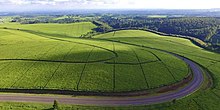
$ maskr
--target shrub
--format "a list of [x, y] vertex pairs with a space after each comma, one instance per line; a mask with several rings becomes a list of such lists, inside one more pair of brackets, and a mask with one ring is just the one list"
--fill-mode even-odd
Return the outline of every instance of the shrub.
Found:
[[54, 99], [53, 110], [59, 110], [58, 103], [58, 102], [59, 101], [55, 100]]

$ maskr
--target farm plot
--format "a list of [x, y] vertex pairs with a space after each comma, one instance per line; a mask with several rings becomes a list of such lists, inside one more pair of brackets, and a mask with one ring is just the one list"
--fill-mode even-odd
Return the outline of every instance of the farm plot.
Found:
[[137, 30], [124, 30], [120, 31], [117, 31], [104, 34], [102, 34], [94, 37], [97, 38], [105, 38], [112, 39], [112, 38], [114, 39], [119, 37], [121, 38], [134, 37], [138, 38], [139, 37], [145, 37], [152, 38], [159, 37], [161, 36], [150, 32], [149, 32]]
[[118, 55], [117, 59], [115, 59], [116, 61], [116, 63], [122, 63], [126, 64], [131, 63], [138, 63], [135, 55], [128, 46], [122, 45], [118, 44], [120, 45], [115, 45], [115, 51]]
[[[187, 74], [187, 66], [180, 60], [170, 55], [148, 49], [115, 42], [95, 40], [62, 37], [54, 39], [55, 37], [47, 35], [43, 36], [39, 36], [32, 33], [23, 32], [18, 30], [2, 30], [12, 34], [0, 37], [7, 45], [0, 45], [0, 52], [0, 69], [0, 73], [4, 79], [0, 81], [0, 88], [12, 88], [35, 89], [58, 89], [63, 90], [86, 91], [94, 91], [111, 92], [143, 90], [157, 87], [161, 85], [166, 85], [183, 79]], [[122, 33], [121, 36], [127, 36]], [[131, 34], [134, 36], [137, 34]]]
[[185, 63], [180, 59], [174, 56], [170, 55], [166, 53], [161, 52], [153, 50], [150, 51], [152, 52], [159, 58], [160, 58], [162, 66], [163, 64], [166, 69], [167, 70], [168, 70], [170, 74], [174, 79], [174, 80], [178, 81], [181, 80], [189, 74], [189, 68], [187, 64]]
[[139, 65], [133, 66], [135, 65], [117, 65], [115, 68], [115, 91], [128, 91], [137, 90], [148, 89], [148, 85], [144, 77], [140, 66]]
[[135, 47], [133, 46], [129, 46], [122, 44], [115, 43], [113, 48], [114, 48], [113, 50], [117, 53], [118, 57], [113, 60], [115, 60], [117, 64], [123, 64], [138, 65], [140, 63], [145, 63], [157, 61], [159, 60], [151, 53], [147, 51], [144, 51], [140, 48]]
[[0, 24], [0, 27], [4, 27], [16, 29], [20, 29], [29, 30], [37, 32], [47, 33], [47, 34], [64, 35], [74, 37], [78, 37], [82, 35], [87, 33], [88, 32], [92, 31], [92, 29], [96, 27], [95, 25], [90, 22], [81, 22], [79, 23], [63, 24], [47, 23], [49, 24], [20, 24], [16, 23], [4, 24]]
[[[118, 53], [118, 57], [107, 61], [112, 63], [103, 62], [86, 64], [84, 63], [77, 64], [67, 63], [56, 62], [58, 63], [41, 62], [11, 61], [0, 61], [0, 88], [19, 88], [30, 89], [28, 88], [47, 89], [76, 90], [80, 91], [84, 90], [93, 91], [126, 91], [148, 89], [157, 87], [175, 82], [186, 77], [188, 69], [184, 62], [170, 55], [151, 49], [135, 47], [114, 42], [92, 39], [93, 40], [85, 39], [75, 39], [62, 37], [62, 39], [93, 45], [109, 49]], [[160, 49], [176, 53], [191, 59], [196, 62], [209, 69], [214, 80], [214, 84], [212, 89], [198, 91], [191, 95], [183, 99], [177, 101], [168, 106], [166, 105], [167, 109], [179, 109], [184, 107], [187, 109], [217, 109], [219, 105], [220, 87], [219, 83], [220, 73], [219, 69], [220, 65], [219, 60], [219, 54], [206, 51], [193, 45], [189, 40], [167, 37], [159, 37], [152, 34], [142, 35], [145, 33], [139, 32], [142, 34], [131, 34], [135, 31], [128, 32], [124, 31], [125, 35], [117, 35], [117, 31], [113, 37], [113, 33], [98, 35], [104, 37], [110, 37], [107, 39], [119, 40], [122, 42], [126, 42]], [[54, 48], [46, 54], [45, 59], [51, 59], [56, 60], [56, 58], [62, 60], [66, 54], [65, 60], [72, 61], [74, 58], [86, 61], [85, 58], [92, 61], [97, 58], [115, 56], [112, 52], [93, 47], [87, 45], [76, 46], [76, 44], [64, 44], [60, 42], [53, 40], [39, 37], [38, 35], [30, 34], [23, 32], [19, 32], [19, 35], [13, 35], [16, 31], [8, 30], [9, 33], [3, 33], [0, 37], [0, 57], [3, 58], [7, 55], [7, 58], [40, 58], [40, 55], [43, 55], [49, 47]], [[162, 60], [150, 63], [130, 65], [122, 64], [116, 64], [122, 62], [128, 62], [137, 63], [143, 60], [156, 60], [160, 59]], [[22, 33], [27, 37], [30, 35], [31, 39], [27, 38], [21, 39]], [[155, 105], [155, 109], [163, 108], [163, 105]], [[69, 50], [73, 47], [77, 47], [71, 51]], [[88, 53], [91, 52], [89, 59], [88, 57]], [[153, 52], [158, 58], [150, 53]], [[84, 54], [78, 54], [76, 53], [86, 53]], [[60, 44], [56, 47], [51, 47]], [[8, 51], [13, 48], [13, 51]], [[138, 62], [137, 55], [139, 59]], [[35, 65], [31, 67], [34, 63]]]
[[[14, 46], [8, 46], [0, 47], [0, 50], [4, 52], [1, 52], [0, 54], [0, 58], [3, 59], [37, 59], [41, 57], [48, 52], [54, 48], [57, 44], [51, 43], [52, 44], [48, 43], [40, 43], [42, 44], [36, 43], [25, 43], [27, 44], [23, 44], [19, 45], [19, 44], [16, 46], [12, 45]], [[43, 46], [45, 47], [40, 50], [39, 51], [39, 47]]]
[[[27, 88], [36, 89], [41, 89], [45, 88], [45, 86], [50, 79], [51, 77], [54, 73], [58, 67], [59, 64], [55, 63], [57, 64], [51, 63], [44, 63], [32, 62], [28, 68], [23, 73], [19, 78], [17, 78], [12, 86], [14, 88], [19, 87], [17, 88], [22, 88], [29, 89]], [[18, 67], [20, 67], [19, 65]], [[21, 67], [22, 69], [22, 66]]]
[[[156, 63], [151, 63], [142, 65], [143, 67], [144, 72], [146, 79], [148, 82], [149, 88], [153, 88], [162, 86], [168, 84], [172, 84], [170, 83], [176, 82], [174, 78], [172, 76], [170, 72], [171, 71], [168, 71], [166, 67], [160, 62], [154, 62]], [[156, 69], [151, 69], [154, 68]]]
[[131, 47], [130, 47], [135, 55], [136, 58], [140, 60], [140, 62], [144, 62], [142, 63], [149, 62], [155, 62], [161, 60], [156, 57], [158, 56], [155, 56], [153, 52], [151, 50], [145, 49], [138, 47], [133, 47], [135, 46]]
[[[217, 97], [215, 93], [214, 95], [214, 93], [210, 91], [211, 92], [205, 92], [200, 94], [200, 96], [192, 99], [196, 104], [199, 108], [200, 109], [208, 110], [212, 110], [216, 108], [218, 108], [219, 101], [218, 103], [219, 99], [220, 100], [218, 96]], [[210, 105], [212, 106], [209, 106]]]
[[[217, 74], [213, 74], [214, 78], [213, 77], [214, 83], [214, 87], [219, 90], [220, 90], [220, 78], [219, 80], [220, 76], [219, 72], [220, 74], [220, 68], [219, 70], [220, 64], [220, 62], [215, 62], [217, 63], [213, 63], [210, 65], [206, 67], [213, 73], [219, 73]], [[219, 93], [219, 95], [220, 95], [220, 94]]]
[[25, 72], [30, 66], [30, 64], [29, 63], [17, 62], [8, 62], [8, 65], [5, 67], [1, 69], [0, 76], [1, 74], [0, 87], [3, 88], [11, 88], [15, 82], [15, 81], [21, 77], [22, 77]]
[[79, 88], [79, 90], [86, 91], [108, 91], [106, 92], [112, 91], [113, 85], [113, 67], [111, 65], [99, 64], [87, 64], [89, 65], [85, 65], [85, 69], [83, 70], [82, 71], [81, 79], [80, 79], [78, 84]]
[[[49, 79], [45, 79], [45, 82], [47, 83], [38, 82], [36, 85], [37, 87], [43, 85], [45, 88], [50, 89], [54, 89], [71, 90], [77, 90], [77, 84], [80, 77], [81, 73], [83, 69], [84, 64], [67, 64], [61, 63], [63, 64], [57, 64], [58, 66], [48, 78]], [[41, 76], [40, 74], [37, 80], [37, 81], [43, 78], [45, 78], [45, 74], [43, 72]]]

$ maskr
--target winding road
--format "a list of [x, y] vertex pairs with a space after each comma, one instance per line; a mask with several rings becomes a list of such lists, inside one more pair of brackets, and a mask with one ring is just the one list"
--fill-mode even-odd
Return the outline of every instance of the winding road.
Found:
[[59, 101], [59, 103], [66, 104], [86, 105], [106, 106], [118, 106], [137, 105], [148, 105], [152, 104], [161, 103], [174, 100], [175, 99], [179, 99], [184, 97], [193, 93], [200, 88], [204, 80], [203, 74], [201, 68], [194, 62], [181, 56], [174, 54], [173, 55], [181, 59], [188, 64], [191, 69], [193, 74], [193, 78], [191, 82], [186, 86], [178, 90], [167, 93], [160, 94], [155, 96], [147, 96], [127, 97], [103, 97], [99, 96], [95, 97], [94, 96], [90, 97], [85, 97], [81, 96], [77, 97], [65, 96], [64, 97], [60, 96], [47, 96], [39, 95], [11, 94], [0, 94], [0, 101], [4, 101], [21, 102], [26, 102], [53, 103], [54, 99]]

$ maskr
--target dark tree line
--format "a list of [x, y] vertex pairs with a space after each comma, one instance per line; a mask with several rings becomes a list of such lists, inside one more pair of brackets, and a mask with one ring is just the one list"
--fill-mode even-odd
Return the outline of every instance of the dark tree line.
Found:
[[13, 22], [18, 22], [22, 24], [30, 24], [45, 23], [71, 23], [80, 22], [89, 21], [85, 19], [77, 19], [73, 17], [75, 16], [69, 16], [65, 18], [60, 19], [56, 19], [57, 16], [53, 17], [55, 16], [46, 16], [44, 17], [15, 17], [10, 21]]
[[114, 30], [123, 29], [138, 29], [145, 30], [149, 29], [155, 31], [164, 33], [170, 35], [178, 35], [189, 36], [195, 38], [197, 38], [207, 43], [209, 49], [220, 51], [220, 18], [202, 17], [185, 17], [165, 18], [149, 18], [146, 16], [138, 16], [140, 15], [134, 16], [123, 15], [119, 15], [117, 16], [103, 16], [98, 20], [100, 21], [107, 24], [113, 28]]
[[109, 31], [112, 30], [112, 29], [113, 28], [108, 25], [102, 22], [98, 21], [93, 21], [92, 23], [96, 25], [98, 27], [94, 29], [94, 31], [99, 32], [103, 32], [104, 33]]
[[[34, 17], [29, 16], [25, 17], [14, 17], [11, 22], [18, 22], [24, 24], [48, 23], [71, 23], [87, 21], [91, 21], [98, 27], [92, 30], [94, 31], [86, 34], [81, 37], [90, 37], [98, 32], [99, 33], [103, 33], [117, 30], [122, 29], [134, 29], [151, 30], [171, 35], [171, 34], [176, 35], [190, 36], [196, 38], [197, 38], [207, 43], [215, 50], [220, 48], [220, 18], [202, 17], [179, 17], [157, 18], [150, 18], [145, 15], [141, 15], [117, 14], [103, 14], [99, 15], [68, 15], [65, 17], [61, 16], [63, 15], [57, 16], [50, 16], [38, 17], [34, 16]], [[55, 19], [57, 18], [62, 18], [60, 19]]]
[[100, 19], [99, 20], [105, 23], [106, 23], [115, 29], [126, 28], [145, 28], [161, 32], [169, 34], [177, 34], [179, 35], [190, 36], [198, 38], [204, 41], [209, 41], [211, 37], [215, 35], [217, 30], [219, 27], [220, 23], [220, 19], [216, 18], [204, 18], [200, 17], [200, 18], [195, 17], [177, 18], [157, 18], [137, 17], [123, 17], [119, 18], [115, 17], [105, 16]]

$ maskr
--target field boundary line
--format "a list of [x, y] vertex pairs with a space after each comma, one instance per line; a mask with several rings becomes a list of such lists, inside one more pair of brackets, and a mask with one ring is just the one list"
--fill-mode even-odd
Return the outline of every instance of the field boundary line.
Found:
[[[31, 63], [34, 65], [31, 65], [19, 78], [10, 86], [13, 87], [17, 82], [18, 84], [18, 80], [19, 81], [24, 77], [24, 73], [25, 74], [34, 66], [36, 62]], [[40, 45], [33, 45], [35, 46], [30, 46], [33, 47], [38, 47]], [[47, 52], [46, 52], [42, 55], [45, 55]], [[1, 61], [6, 61], [4, 60], [0, 60]], [[51, 48], [48, 50], [46, 51], [49, 51]], [[10, 64], [12, 63], [14, 62], [10, 62]], [[24, 52], [27, 53], [27, 52], [28, 51]]]
[[[59, 63], [58, 67], [56, 69], [53, 73], [51, 77], [44, 86], [43, 88], [47, 88], [46, 87], [50, 82], [53, 78], [56, 73], [62, 64], [63, 63]], [[65, 59], [70, 52], [71, 52], [75, 45], [73, 46], [72, 47], [65, 55], [64, 55], [62, 59], [65, 60]]]
[[62, 64], [63, 63], [59, 63], [59, 64], [55, 70], [52, 74], [52, 75], [46, 83], [43, 88], [43, 89], [46, 88], [46, 87], [52, 79]]
[[[20, 76], [21, 77], [17, 79], [11, 86], [12, 87], [22, 79], [23, 79], [25, 74], [38, 62], [33, 62], [33, 64]], [[45, 54], [41, 55], [41, 57], [45, 56], [49, 51], [52, 51], [50, 50], [57, 46], [59, 45], [57, 44], [55, 44], [45, 52], [43, 53]]]
[[213, 61], [218, 62], [220, 62], [220, 60], [218, 60], [214, 59], [201, 56], [197, 55], [189, 54], [190, 53], [180, 52], [175, 51], [173, 52], [185, 54], [191, 56], [193, 56], [199, 58]]
[[220, 63], [220, 61], [218, 61], [214, 62], [214, 63], [207, 66], [206, 68], [211, 68], [209, 67], [214, 66], [219, 63]]
[[149, 88], [149, 84], [147, 80], [146, 75], [143, 68], [142, 63], [141, 65], [140, 60], [136, 52], [130, 47], [130, 48], [133, 52], [135, 55], [137, 59], [140, 64], [139, 65], [142, 71], [142, 74], [144, 77], [145, 82], [147, 86], [147, 88]]
[[112, 62], [103, 62], [106, 64], [110, 64], [115, 65], [113, 64], [118, 65], [136, 65], [145, 64], [158, 62], [158, 60], [153, 61], [152, 59], [152, 61], [148, 61], [144, 62], [136, 63], [122, 62], [114, 62], [116, 63]]
[[[116, 80], [116, 66], [115, 62], [116, 64], [116, 59], [112, 59], [114, 60], [113, 69], [113, 91], [114, 93], [116, 86], [115, 88]], [[115, 53], [115, 46], [113, 41], [112, 45], [113, 43], [113, 50]]]
[[22, 75], [21, 73], [21, 75], [11, 86], [11, 88], [13, 88], [15, 84], [19, 82], [20, 80], [24, 78], [24, 75], [37, 63], [36, 62], [32, 63], [32, 64], [25, 72], [24, 71]]
[[13, 62], [9, 62], [9, 63], [3, 66], [0, 70], [1, 72], [3, 70], [11, 64]]
[[160, 60], [162, 59], [154, 53], [148, 50], [142, 49], [143, 50], [144, 50], [149, 52], [157, 58], [164, 66], [170, 74], [175, 81], [178, 81], [170, 70], [167, 66], [163, 61], [164, 60]]
[[212, 93], [219, 99], [220, 99], [220, 96], [215, 93], [215, 92], [211, 90]]
[[178, 81], [175, 77], [171, 71], [163, 61], [161, 61], [161, 62], [168, 71], [172, 77], [175, 81]]
[[185, 70], [174, 67], [170, 66], [165, 64], [166, 66], [174, 69], [180, 71], [185, 71]]
[[160, 61], [162, 61], [161, 58], [151, 51], [145, 49], [141, 49], [141, 50], [145, 50], [145, 51], [149, 52], [154, 56]]
[[[86, 62], [84, 65], [81, 73], [79, 79], [77, 83], [77, 88], [76, 86], [77, 90], [79, 90], [79, 86], [82, 79], [83, 74], [87, 65], [87, 64]], [[87, 62], [88, 62], [90, 56], [91, 56], [93, 49], [94, 51], [94, 46], [89, 53], [86, 59]]]
[[[117, 53], [116, 53], [113, 51], [109, 49], [105, 48], [95, 45], [83, 43], [74, 41], [67, 40], [57, 37], [52, 37], [55, 36], [66, 36], [64, 35], [59, 35], [55, 34], [57, 35], [51, 34], [40, 32], [38, 32], [31, 30], [20, 29], [20, 31], [26, 32], [29, 33], [40, 36], [44, 38], [50, 39], [58, 41], [67, 42], [74, 43], [78, 44], [85, 45], [97, 48], [108, 51], [109, 52], [114, 54], [114, 57], [111, 59], [118, 57]], [[81, 38], [76, 38], [68, 36], [65, 37], [75, 39], [79, 39]], [[13, 30], [16, 30], [12, 28], [10, 28]]]
[[214, 61], [216, 61], [220, 62], [220, 60], [218, 60], [210, 58], [200, 56], [194, 55], [187, 53], [181, 52], [175, 52], [177, 51], [170, 52], [162, 49], [151, 47], [138, 44], [134, 44], [129, 42], [124, 42], [115, 40], [107, 39], [99, 38], [95, 38], [96, 42], [97, 40], [104, 41], [115, 42], [116, 43], [129, 45], [139, 47], [146, 48], [159, 51], [169, 53], [175, 53], [173, 52], [180, 53], [181, 53], [193, 56], [206, 59]]
[[164, 66], [168, 71], [175, 81], [179, 81], [177, 80], [176, 80], [175, 76], [173, 74], [167, 66], [163, 61], [164, 60], [160, 60], [162, 59], [154, 53], [150, 51], [148, 52], [152, 53], [155, 57], [157, 57], [159, 60]]
[[192, 99], [195, 103], [201, 110], [206, 110], [194, 99]]

